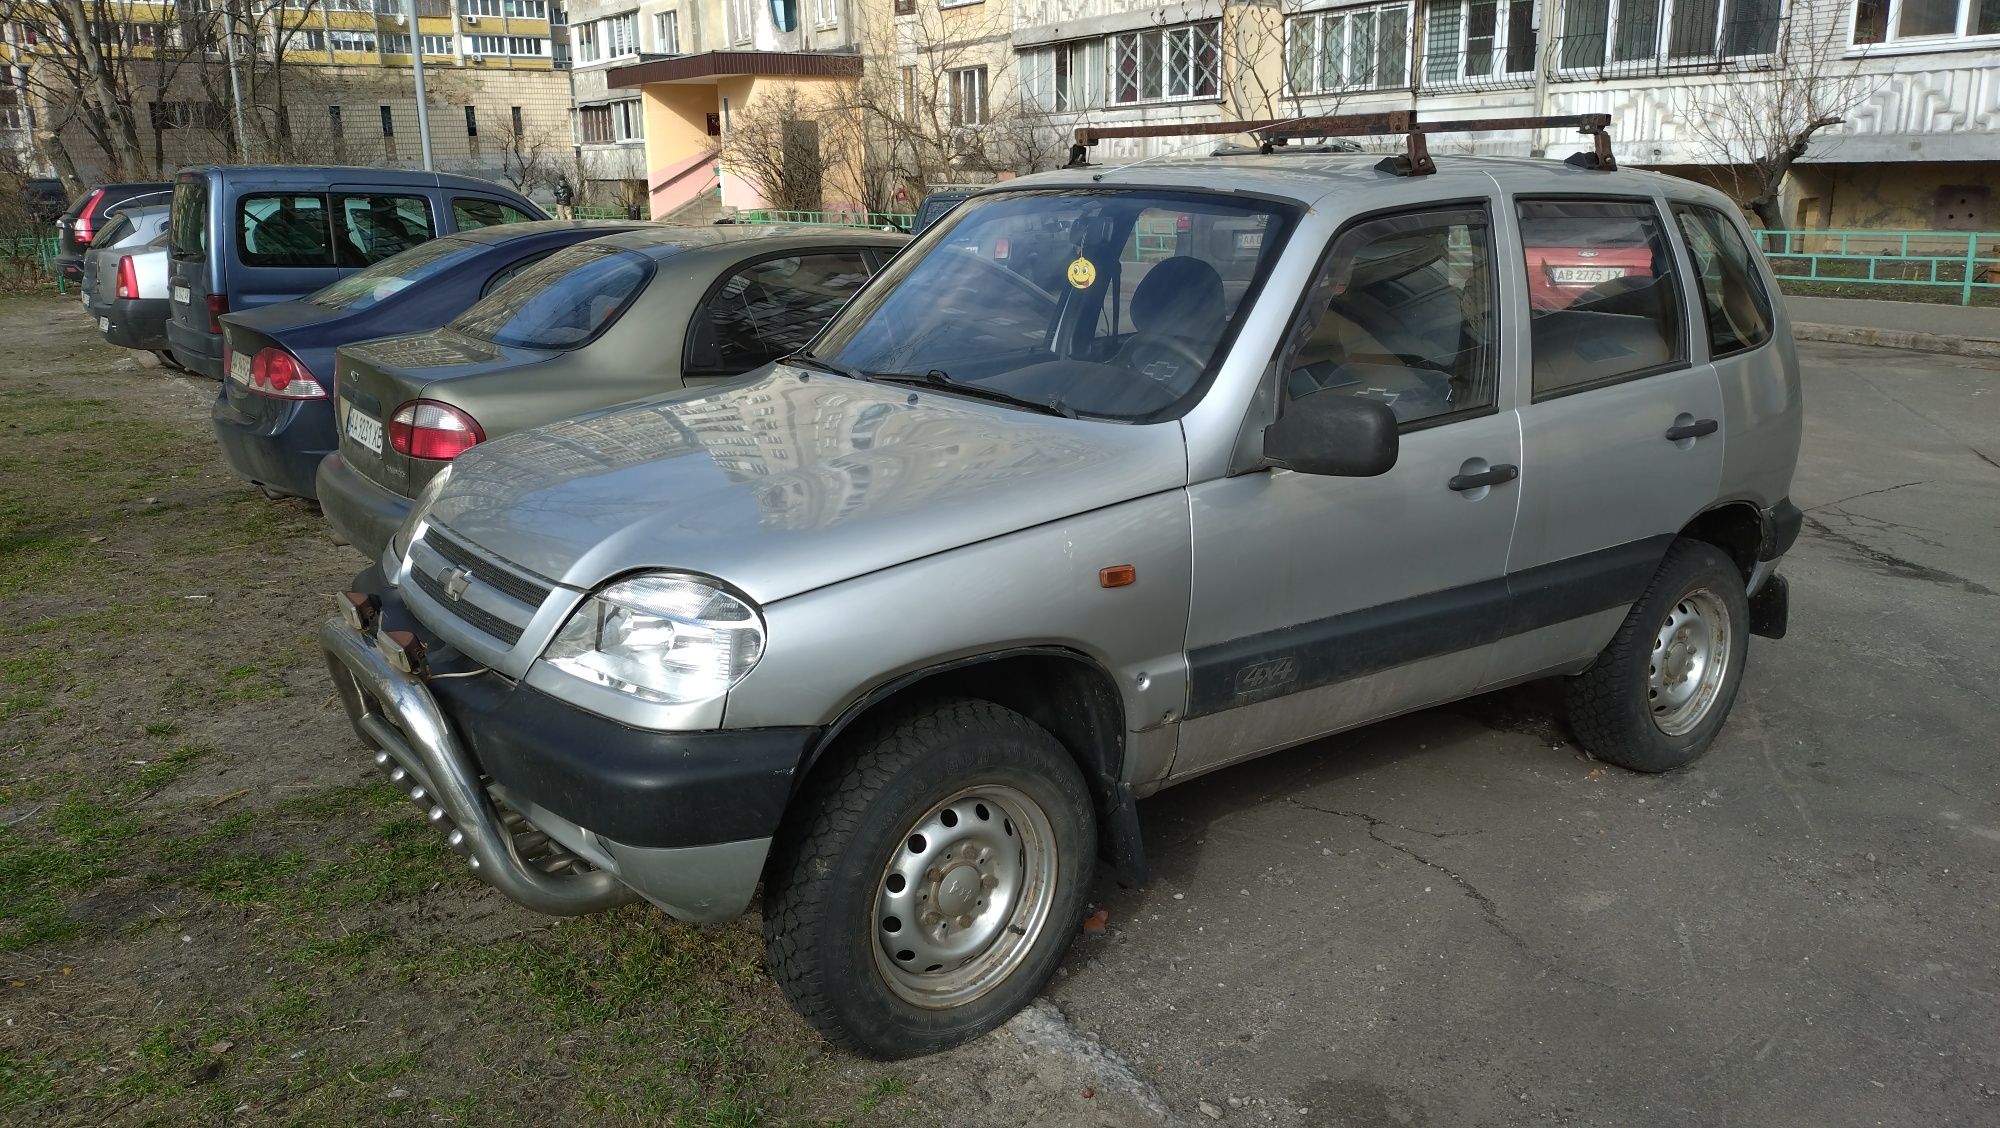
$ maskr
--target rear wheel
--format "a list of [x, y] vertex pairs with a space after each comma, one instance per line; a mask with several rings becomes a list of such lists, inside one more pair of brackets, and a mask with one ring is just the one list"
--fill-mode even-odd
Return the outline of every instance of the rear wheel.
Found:
[[1059, 963], [1079, 924], [1095, 855], [1094, 813], [1087, 785], [1070, 756], [1050, 734], [1019, 714], [982, 700], [954, 700], [931, 704], [875, 725], [854, 740], [847, 762], [800, 797], [766, 877], [765, 936], [768, 968], [794, 1006], [827, 1037], [873, 1057], [900, 1058], [942, 1050], [996, 1027], [1034, 998]]
[[1572, 729], [1583, 746], [1600, 759], [1637, 771], [1660, 772], [1684, 766], [1707, 752], [1734, 702], [1747, 654], [1749, 617], [1743, 577], [1729, 557], [1710, 544], [1682, 539], [1671, 545], [1645, 595], [1633, 605], [1616, 635], [1590, 669], [1572, 679], [1567, 686], [1567, 711]]

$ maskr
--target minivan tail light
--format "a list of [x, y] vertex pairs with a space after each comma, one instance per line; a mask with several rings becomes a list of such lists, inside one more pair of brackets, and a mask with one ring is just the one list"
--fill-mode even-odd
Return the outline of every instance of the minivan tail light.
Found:
[[118, 264], [116, 280], [116, 297], [120, 299], [135, 299], [139, 297], [134, 259], [130, 256], [122, 256]]
[[219, 318], [228, 312], [228, 303], [227, 296], [223, 294], [208, 294], [206, 300], [206, 305], [209, 321], [208, 332], [219, 334], [224, 331]]
[[419, 399], [402, 404], [391, 416], [388, 426], [391, 445], [396, 451], [412, 457], [438, 461], [449, 461], [484, 439], [483, 431], [472, 417], [455, 407], [436, 401]]
[[88, 245], [94, 237], [95, 227], [95, 212], [104, 194], [104, 189], [100, 188], [92, 191], [88, 196], [73, 225], [74, 238], [81, 244]]
[[251, 360], [249, 390], [254, 393], [281, 399], [309, 399], [326, 398], [327, 392], [302, 362], [281, 347], [266, 347], [254, 354]]

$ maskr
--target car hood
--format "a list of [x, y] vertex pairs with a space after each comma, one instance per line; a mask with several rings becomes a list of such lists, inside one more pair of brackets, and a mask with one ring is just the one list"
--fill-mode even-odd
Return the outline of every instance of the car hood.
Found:
[[780, 365], [758, 380], [655, 399], [506, 436], [461, 455], [428, 518], [506, 561], [585, 590], [634, 569], [665, 568], [709, 574], [766, 603], [900, 563], [1187, 484], [1185, 444], [1178, 423], [1135, 425], [1058, 418], [938, 393], [806, 373]]

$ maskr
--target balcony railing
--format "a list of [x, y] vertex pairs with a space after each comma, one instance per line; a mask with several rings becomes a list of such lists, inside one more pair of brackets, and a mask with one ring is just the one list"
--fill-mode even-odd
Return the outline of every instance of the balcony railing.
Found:
[[1684, 73], [1712, 73], [1735, 69], [1763, 69], [1774, 65], [1781, 21], [1774, 17], [1714, 25], [1669, 26], [1663, 41], [1658, 24], [1637, 22], [1621, 23], [1614, 33], [1601, 31], [1567, 34], [1557, 40], [1554, 64], [1558, 79], [1592, 79], [1660, 76]]

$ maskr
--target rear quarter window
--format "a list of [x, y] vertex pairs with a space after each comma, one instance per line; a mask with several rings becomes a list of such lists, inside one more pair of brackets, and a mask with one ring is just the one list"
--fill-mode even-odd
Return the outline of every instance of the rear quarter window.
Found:
[[587, 244], [565, 249], [515, 276], [452, 322], [449, 328], [502, 346], [549, 350], [581, 347], [616, 322], [641, 291], [653, 272], [653, 263], [644, 256], [617, 247]]
[[173, 193], [170, 224], [170, 253], [175, 259], [198, 259], [205, 256], [208, 244], [207, 219], [209, 193], [207, 179], [202, 176], [178, 181]]

